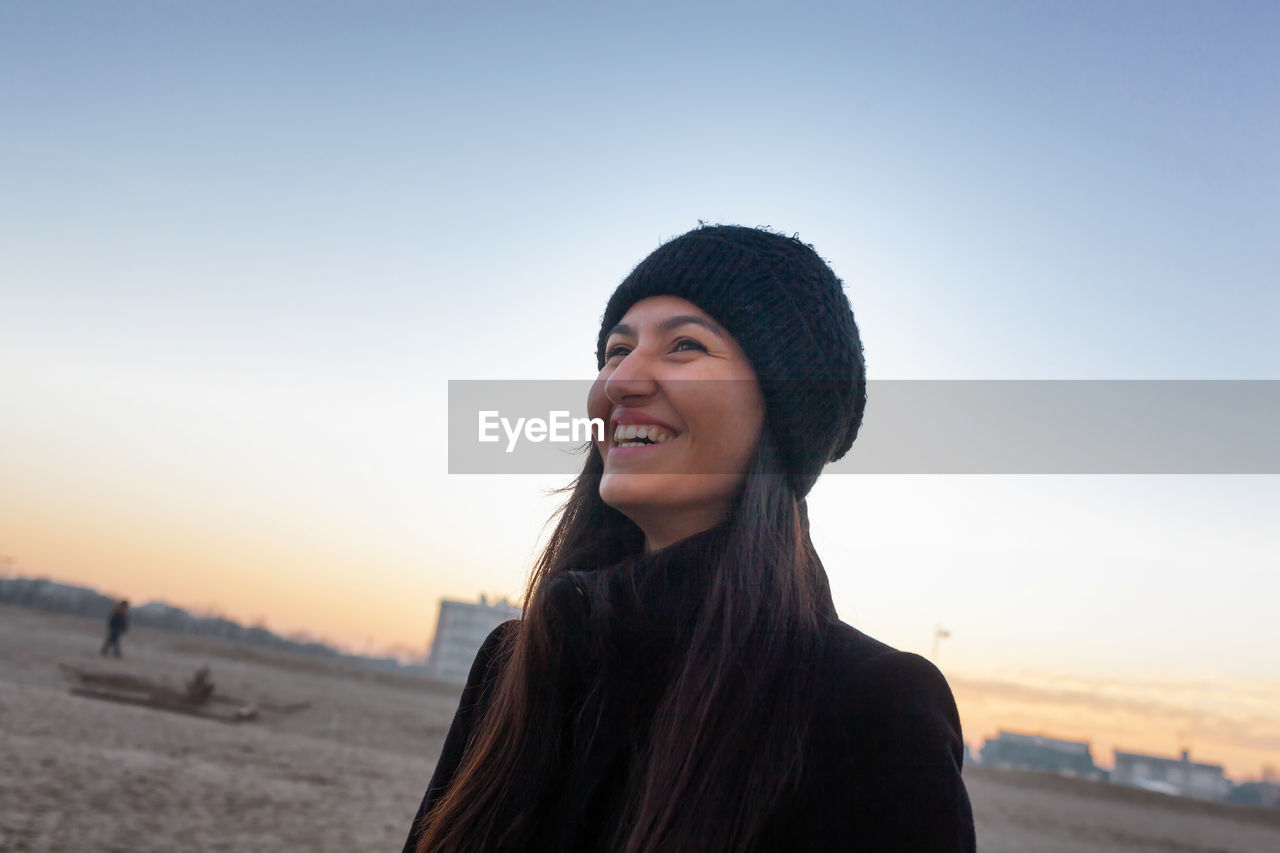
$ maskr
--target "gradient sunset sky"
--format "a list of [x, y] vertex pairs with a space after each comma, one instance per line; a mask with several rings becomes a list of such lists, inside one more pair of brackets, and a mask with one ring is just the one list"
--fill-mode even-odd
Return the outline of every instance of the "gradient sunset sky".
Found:
[[[593, 376], [595, 331], [608, 293], [647, 251], [702, 221], [768, 225], [811, 241], [847, 283], [874, 379], [1280, 379], [1280, 4], [1124, 1], [1088, 3], [865, 4], [23, 3], [0, 9], [0, 549], [20, 571], [315, 633], [360, 650], [425, 649], [440, 597], [519, 596], [559, 479], [447, 476], [444, 426], [448, 379], [579, 379]], [[896, 647], [928, 654], [936, 624], [951, 629], [939, 655], [976, 742], [1003, 723], [1173, 754], [1182, 745], [1245, 776], [1280, 753], [1280, 477], [862, 477], [825, 478], [810, 497], [814, 534], [844, 619]]]

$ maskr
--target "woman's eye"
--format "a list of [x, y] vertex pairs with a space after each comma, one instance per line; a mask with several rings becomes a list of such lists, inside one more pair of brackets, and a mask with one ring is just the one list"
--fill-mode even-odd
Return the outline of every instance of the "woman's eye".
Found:
[[673, 348], [674, 351], [706, 351], [706, 347], [697, 341], [692, 339], [685, 338], [676, 342]]
[[615, 357], [624, 356], [630, 351], [629, 348], [624, 345], [616, 345], [606, 350], [606, 360], [609, 360]]

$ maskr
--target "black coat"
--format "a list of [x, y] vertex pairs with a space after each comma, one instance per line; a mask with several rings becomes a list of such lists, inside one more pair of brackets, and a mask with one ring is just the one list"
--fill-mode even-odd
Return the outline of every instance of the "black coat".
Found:
[[[893, 649], [834, 619], [825, 629], [818, 664], [818, 706], [809, 734], [800, 789], [767, 820], [757, 851], [865, 850], [870, 851], [974, 851], [975, 839], [970, 803], [961, 776], [963, 749], [959, 719], [950, 689], [938, 669], [924, 658]], [[565, 657], [590, 671], [604, 671], [605, 719], [615, 723], [592, 741], [588, 755], [575, 755], [575, 764], [562, 779], [548, 781], [550, 795], [540, 813], [536, 849], [561, 852], [599, 850], [610, 835], [617, 797], [638, 740], [631, 728], [644, 725], [644, 698], [661, 686], [646, 675], [682, 637], [705, 548], [714, 547], [723, 531], [710, 531], [592, 577], [615, 584], [605, 599], [613, 603], [606, 642], [580, 641]], [[438, 763], [404, 848], [405, 853], [416, 850], [419, 822], [450, 784], [476, 722], [485, 708], [504, 661], [498, 653], [504, 639], [520, 624], [511, 620], [493, 631], [478, 652]], [[574, 608], [581, 597], [567, 585], [559, 610]]]

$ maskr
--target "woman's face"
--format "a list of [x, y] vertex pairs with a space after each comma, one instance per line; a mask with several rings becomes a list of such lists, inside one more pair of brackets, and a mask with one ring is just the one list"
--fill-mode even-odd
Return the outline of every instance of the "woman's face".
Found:
[[588, 397], [588, 413], [606, 424], [604, 440], [597, 443], [604, 463], [600, 498], [629, 517], [645, 532], [649, 549], [658, 548], [708, 528], [727, 517], [732, 500], [742, 482], [764, 423], [764, 402], [755, 373], [736, 341], [707, 314], [686, 299], [659, 295], [636, 302], [610, 333], [605, 344], [606, 361]]

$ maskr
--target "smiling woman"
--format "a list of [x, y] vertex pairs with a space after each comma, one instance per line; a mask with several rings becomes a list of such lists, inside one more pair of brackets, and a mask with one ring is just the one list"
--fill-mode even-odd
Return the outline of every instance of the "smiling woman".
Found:
[[597, 342], [598, 376], [587, 401], [590, 415], [608, 426], [596, 439], [528, 585], [524, 617], [495, 629], [479, 653], [404, 851], [777, 851], [818, 849], [968, 851], [975, 847], [971, 809], [961, 776], [962, 744], [953, 694], [937, 669], [920, 657], [896, 651], [837, 619], [826, 574], [810, 540], [806, 497], [825, 464], [844, 455], [856, 439], [865, 403], [865, 371], [859, 334], [840, 280], [808, 245], [758, 228], [701, 227], [659, 247], [621, 283], [606, 307]]

